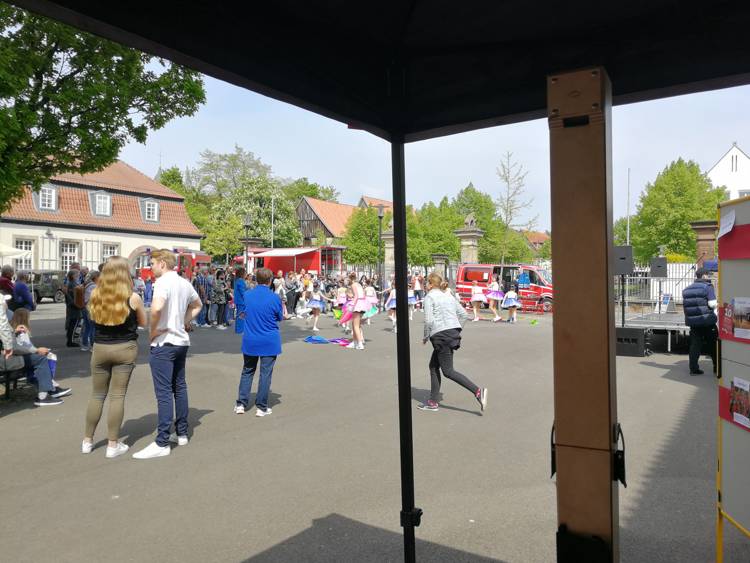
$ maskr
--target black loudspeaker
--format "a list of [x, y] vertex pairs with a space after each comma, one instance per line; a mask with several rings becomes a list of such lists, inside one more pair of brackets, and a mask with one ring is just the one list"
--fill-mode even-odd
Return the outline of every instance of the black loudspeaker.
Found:
[[632, 275], [634, 271], [633, 255], [632, 246], [614, 246], [614, 275]]
[[651, 259], [650, 266], [650, 277], [667, 277], [667, 259], [664, 257], [656, 257]]
[[644, 357], [650, 353], [649, 347], [649, 343], [645, 329], [641, 328], [621, 327], [616, 327], [616, 356]]

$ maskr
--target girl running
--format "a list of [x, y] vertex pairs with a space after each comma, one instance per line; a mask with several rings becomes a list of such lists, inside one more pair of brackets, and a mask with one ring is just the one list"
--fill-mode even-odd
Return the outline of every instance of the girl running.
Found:
[[498, 306], [501, 302], [505, 294], [500, 289], [499, 280], [499, 276], [495, 276], [489, 287], [489, 291], [487, 297], [489, 300], [489, 308], [494, 314], [493, 322], [498, 322], [503, 321], [498, 310]]
[[312, 332], [318, 332], [319, 330], [318, 326], [317, 326], [321, 311], [325, 310], [325, 301], [333, 301], [326, 297], [321, 290], [319, 282], [315, 281], [312, 286], [312, 290], [309, 293], [309, 298], [307, 302], [307, 307], [311, 309], [311, 315], [313, 319], [313, 323]]
[[386, 302], [385, 307], [388, 312], [388, 317], [391, 319], [393, 327], [393, 332], [397, 334], [396, 299], [396, 291], [395, 287], [391, 287]]
[[446, 286], [441, 277], [435, 273], [431, 273], [426, 280], [428, 292], [425, 298], [423, 307], [425, 315], [423, 343], [431, 342], [433, 350], [429, 365], [431, 381], [430, 399], [418, 406], [419, 409], [427, 411], [438, 411], [441, 383], [441, 374], [457, 383], [471, 392], [480, 405], [481, 411], [485, 410], [487, 402], [487, 388], [480, 388], [453, 367], [453, 357], [455, 350], [459, 349], [461, 341], [461, 321], [465, 321], [468, 316], [463, 308], [447, 293], [443, 291]]
[[475, 279], [472, 283], [471, 304], [472, 304], [474, 315], [472, 322], [479, 322], [479, 310], [482, 304], [487, 302], [487, 298], [485, 296], [481, 287], [479, 287]]

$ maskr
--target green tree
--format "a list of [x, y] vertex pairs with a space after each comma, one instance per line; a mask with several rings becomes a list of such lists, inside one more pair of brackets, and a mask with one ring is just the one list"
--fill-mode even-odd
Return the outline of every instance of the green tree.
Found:
[[447, 254], [451, 260], [458, 260], [460, 256], [460, 247], [459, 240], [453, 232], [463, 226], [464, 217], [453, 207], [446, 196], [436, 205], [432, 202], [425, 203], [419, 212], [419, 224], [422, 237], [427, 246], [427, 253], [432, 254]]
[[496, 210], [495, 205], [491, 196], [475, 188], [471, 181], [467, 186], [460, 191], [453, 200], [452, 204], [457, 213], [464, 219], [469, 213], [473, 213], [480, 229], [485, 229], [490, 226], [495, 218]]
[[[407, 261], [410, 266], [426, 266], [432, 264], [430, 246], [424, 237], [422, 221], [418, 213], [414, 210], [412, 206], [408, 205], [406, 210], [407, 228]], [[375, 208], [377, 216], [377, 208]]]
[[653, 183], [649, 183], [640, 198], [636, 214], [631, 220], [631, 239], [634, 249], [634, 255], [638, 260], [645, 261], [658, 254], [659, 245], [665, 246], [667, 252], [671, 253], [694, 256], [696, 251], [695, 235], [690, 226], [691, 222], [715, 218], [717, 205], [725, 198], [723, 187], [713, 187], [710, 181], [700, 170], [699, 166], [693, 161], [685, 161], [681, 158], [674, 161], [659, 174]]
[[185, 208], [192, 222], [203, 232], [207, 229], [211, 214], [212, 196], [207, 195], [202, 193], [193, 186], [186, 185], [183, 179], [183, 176], [178, 167], [174, 166], [161, 171], [157, 175], [156, 180], [185, 197]]
[[295, 207], [303, 196], [329, 201], [337, 202], [340, 195], [338, 191], [332, 186], [324, 186], [309, 181], [305, 176], [286, 184], [283, 189], [286, 196]]
[[621, 217], [614, 221], [613, 230], [613, 234], [614, 244], [618, 246], [623, 246], [627, 244], [627, 217]]
[[144, 143], [149, 131], [159, 129], [176, 117], [193, 115], [206, 98], [200, 74], [180, 66], [0, 2], [0, 211], [4, 211], [23, 194], [25, 186], [37, 189], [52, 176], [67, 172], [85, 173], [100, 170], [115, 161], [121, 148], [132, 139]]
[[272, 238], [272, 209], [273, 211], [273, 242], [275, 247], [293, 247], [299, 245], [301, 241], [298, 219], [294, 208], [284, 196], [280, 184], [268, 176], [245, 177], [240, 184], [225, 197], [214, 202], [211, 209], [211, 214], [205, 231], [206, 237], [205, 246], [213, 254], [224, 254], [231, 251], [233, 241], [239, 242], [244, 235], [243, 222], [245, 215], [250, 215], [251, 225], [248, 235], [261, 238], [266, 245], [270, 245]]
[[191, 181], [200, 192], [207, 195], [212, 195], [222, 198], [229, 196], [231, 192], [243, 186], [246, 180], [251, 178], [271, 176], [271, 167], [265, 164], [251, 152], [236, 145], [233, 153], [216, 153], [207, 149], [201, 152], [198, 167], [191, 171]]
[[[344, 259], [350, 264], [375, 266], [378, 262], [378, 214], [376, 208], [358, 208], [352, 214], [347, 223], [344, 236], [341, 242], [346, 248], [344, 252]], [[387, 226], [391, 213], [387, 213], [383, 221]]]
[[542, 245], [539, 249], [537, 253], [537, 258], [544, 260], [551, 260], [552, 256], [552, 239], [548, 238]]

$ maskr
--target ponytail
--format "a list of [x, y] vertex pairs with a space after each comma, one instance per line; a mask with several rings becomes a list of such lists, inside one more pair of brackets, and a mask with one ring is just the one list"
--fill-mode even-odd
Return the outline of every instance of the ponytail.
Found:
[[445, 291], [448, 289], [449, 285], [447, 281], [442, 281], [439, 286], [441, 291]]

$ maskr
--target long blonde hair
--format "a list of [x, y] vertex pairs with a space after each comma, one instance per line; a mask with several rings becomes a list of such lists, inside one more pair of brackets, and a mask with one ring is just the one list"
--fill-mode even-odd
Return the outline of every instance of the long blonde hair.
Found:
[[133, 291], [132, 279], [130, 275], [128, 261], [120, 256], [113, 256], [106, 261], [97, 282], [97, 286], [93, 291], [88, 305], [88, 309], [92, 319], [95, 323], [108, 326], [114, 326], [124, 323], [130, 313], [128, 303]]
[[27, 329], [27, 334], [31, 337], [30, 328], [30, 317], [28, 309], [21, 307], [15, 310], [12, 317], [10, 323], [13, 329], [15, 329], [20, 325], [24, 325]]

